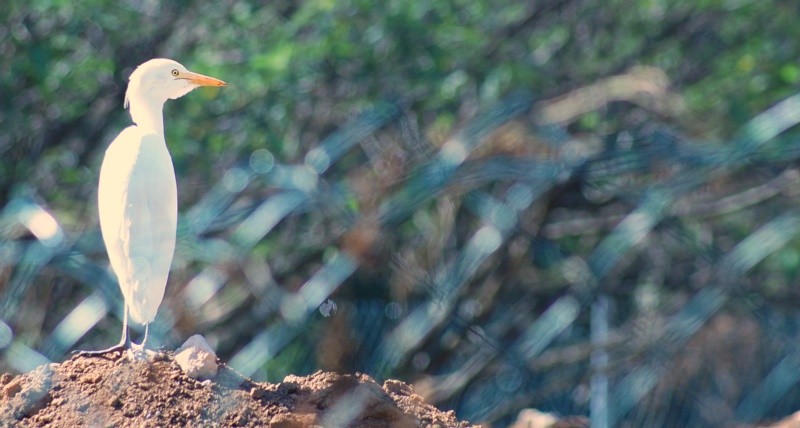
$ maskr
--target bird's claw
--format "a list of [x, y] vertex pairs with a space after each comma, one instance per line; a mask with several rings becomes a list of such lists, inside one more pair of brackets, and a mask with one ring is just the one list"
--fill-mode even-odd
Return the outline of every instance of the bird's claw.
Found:
[[119, 353], [119, 357], [123, 355], [126, 348], [125, 344], [119, 344], [112, 347], [103, 350], [91, 351], [73, 351], [73, 355], [80, 357], [96, 357], [117, 352]]

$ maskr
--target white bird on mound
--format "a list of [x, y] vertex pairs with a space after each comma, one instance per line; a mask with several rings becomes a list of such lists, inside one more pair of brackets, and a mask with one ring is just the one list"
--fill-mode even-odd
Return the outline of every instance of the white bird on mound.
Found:
[[163, 297], [176, 243], [177, 205], [176, 180], [171, 158], [165, 142], [162, 109], [167, 100], [181, 97], [199, 86], [226, 86], [223, 81], [189, 71], [176, 61], [158, 58], [150, 60], [139, 66], [130, 76], [125, 101], [135, 124], [123, 130], [107, 149], [101, 168], [98, 193], [99, 218], [104, 242], [125, 301], [122, 338], [119, 344], [106, 350], [82, 352], [83, 355], [98, 355], [125, 349], [130, 342], [128, 335], [128, 315], [136, 322], [146, 325], [142, 344], [135, 347], [143, 349], [147, 338], [149, 324], [154, 318]]

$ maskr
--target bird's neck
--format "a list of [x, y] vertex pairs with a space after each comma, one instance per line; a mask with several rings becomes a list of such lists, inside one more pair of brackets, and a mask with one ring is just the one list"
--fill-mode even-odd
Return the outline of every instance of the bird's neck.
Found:
[[152, 130], [163, 136], [164, 135], [163, 118], [163, 101], [159, 100], [150, 99], [145, 96], [131, 96], [129, 100], [130, 106], [130, 114], [134, 123], [140, 127]]

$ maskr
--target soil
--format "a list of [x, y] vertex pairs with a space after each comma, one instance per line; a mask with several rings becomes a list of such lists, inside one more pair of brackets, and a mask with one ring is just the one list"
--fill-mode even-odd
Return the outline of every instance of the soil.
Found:
[[160, 352], [146, 360], [129, 358], [126, 354], [116, 353], [98, 357], [75, 356], [62, 363], [45, 365], [31, 372], [16, 376], [4, 374], [0, 377], [0, 426], [109, 427], [154, 427], [191, 426], [214, 427], [304, 427], [323, 426], [346, 427], [471, 427], [470, 423], [458, 421], [453, 411], [446, 412], [429, 405], [406, 384], [396, 380], [388, 380], [381, 385], [367, 375], [319, 372], [306, 376], [288, 376], [279, 384], [259, 383], [245, 378], [225, 365], [220, 363], [218, 375], [212, 380], [199, 381], [188, 377], [175, 362], [173, 352]]

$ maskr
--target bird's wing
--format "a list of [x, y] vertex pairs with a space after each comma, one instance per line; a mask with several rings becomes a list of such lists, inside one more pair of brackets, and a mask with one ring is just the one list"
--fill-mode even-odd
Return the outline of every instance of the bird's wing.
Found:
[[147, 322], [152, 320], [162, 300], [175, 247], [177, 215], [177, 196], [175, 178], [171, 158], [162, 137], [158, 134], [143, 131], [134, 125], [123, 131], [109, 146], [101, 168], [98, 196], [101, 229], [112, 266], [117, 276], [132, 318], [139, 322]]

